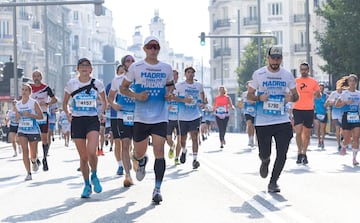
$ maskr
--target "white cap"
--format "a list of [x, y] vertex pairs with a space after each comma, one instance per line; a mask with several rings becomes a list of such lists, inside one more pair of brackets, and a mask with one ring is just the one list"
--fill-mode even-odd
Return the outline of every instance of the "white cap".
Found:
[[158, 42], [159, 43], [160, 43], [158, 38], [155, 36], [149, 36], [145, 38], [144, 45], [146, 45], [150, 42], [153, 41], [153, 40]]

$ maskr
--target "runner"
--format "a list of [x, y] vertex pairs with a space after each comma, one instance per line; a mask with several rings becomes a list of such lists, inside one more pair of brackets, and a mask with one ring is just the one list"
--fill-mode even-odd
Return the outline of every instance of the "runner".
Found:
[[[155, 159], [154, 167], [155, 177], [155, 187], [153, 191], [152, 201], [157, 205], [162, 201], [162, 197], [160, 190], [165, 171], [164, 147], [166, 136], [168, 117], [168, 112], [166, 100], [170, 100], [172, 96], [172, 91], [174, 87], [172, 70], [171, 66], [158, 60], [158, 56], [160, 49], [159, 39], [154, 36], [150, 36], [145, 39], [143, 49], [146, 55], [145, 59], [134, 63], [129, 68], [129, 70], [122, 83], [120, 90], [121, 94], [125, 95], [131, 98], [135, 98], [134, 123], [133, 132], [134, 130], [134, 159], [138, 161], [138, 167], [136, 173], [136, 178], [142, 181], [146, 173], [145, 169], [148, 159], [146, 153], [150, 135], [152, 138], [152, 142]], [[134, 82], [134, 91], [130, 91], [130, 85]]]
[[[80, 198], [89, 198], [92, 192], [91, 184], [94, 185], [94, 191], [99, 194], [102, 190], [100, 182], [97, 176], [97, 166], [98, 160], [96, 152], [99, 141], [100, 120], [105, 119], [101, 111], [105, 111], [106, 105], [105, 90], [102, 82], [92, 77], [91, 74], [93, 69], [90, 60], [86, 58], [82, 58], [78, 61], [77, 66], [78, 76], [68, 81], [64, 89], [63, 110], [71, 123], [71, 136], [74, 141], [80, 157], [80, 167], [83, 177], [85, 186]], [[96, 102], [98, 97], [102, 99], [103, 105], [100, 112], [98, 111]], [[71, 113], [68, 108], [68, 103], [71, 96], [73, 100]], [[90, 164], [91, 172], [91, 183], [89, 179], [89, 166]]]

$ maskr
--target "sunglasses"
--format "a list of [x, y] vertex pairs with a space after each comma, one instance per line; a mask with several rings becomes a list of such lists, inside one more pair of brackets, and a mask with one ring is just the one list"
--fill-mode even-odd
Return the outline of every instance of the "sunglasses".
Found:
[[158, 44], [148, 44], [144, 47], [149, 50], [152, 49], [159, 50], [160, 49], [160, 45]]

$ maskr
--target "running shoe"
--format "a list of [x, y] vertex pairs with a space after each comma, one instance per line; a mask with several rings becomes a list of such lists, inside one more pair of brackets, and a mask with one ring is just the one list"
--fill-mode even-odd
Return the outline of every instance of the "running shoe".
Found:
[[44, 157], [42, 161], [43, 167], [43, 171], [48, 171], [48, 165], [46, 157], [45, 159]]
[[15, 154], [11, 157], [17, 157], [17, 153], [13, 153]]
[[136, 171], [136, 177], [138, 181], [142, 181], [144, 179], [146, 172], [145, 168], [148, 160], [148, 158], [146, 154], [142, 159], [138, 161], [138, 167]]
[[123, 175], [123, 166], [118, 166], [118, 168], [116, 174], [119, 175]]
[[77, 171], [81, 171], [81, 170], [80, 166], [78, 169], [77, 167]]
[[298, 154], [296, 162], [296, 164], [301, 164], [302, 163], [303, 155], [302, 154]]
[[152, 199], [153, 203], [157, 205], [162, 201], [162, 196], [159, 189], [155, 188], [153, 192]]
[[278, 185], [276, 184], [278, 183], [271, 183], [271, 181], [268, 185], [268, 192], [271, 193], [279, 193], [280, 191], [280, 189]]
[[174, 157], [174, 150], [172, 145], [172, 149], [171, 147], [168, 152], [168, 157], [169, 159], [173, 159]]
[[354, 166], [358, 166], [359, 164], [359, 162], [355, 159], [357, 158], [353, 158], [353, 164]]
[[85, 185], [85, 186], [81, 195], [81, 198], [89, 198], [92, 192], [92, 190], [91, 185]]
[[97, 176], [93, 174], [91, 176], [91, 181], [94, 186], [94, 190], [96, 193], [100, 193], [102, 190], [102, 186], [101, 188], [100, 182]]
[[39, 165], [37, 161], [33, 162], [34, 161], [30, 161], [32, 162], [32, 169], [34, 172], [38, 171], [39, 167]]
[[131, 176], [127, 175], [126, 175], [124, 180], [123, 183], [124, 187], [129, 187], [133, 185], [133, 182]]
[[180, 165], [179, 159], [177, 158], [175, 158], [174, 163], [176, 165]]
[[180, 161], [183, 165], [186, 161], [186, 152], [182, 152], [180, 157]]
[[28, 173], [25, 179], [25, 181], [27, 181], [32, 180], [32, 176], [31, 173]]
[[308, 164], [308, 162], [307, 155], [305, 154], [303, 154], [303, 157], [302, 162], [304, 165]]
[[340, 151], [341, 156], [342, 155], [346, 155], [346, 148], [344, 147], [342, 147]]
[[270, 158], [267, 159], [262, 161], [260, 168], [260, 175], [262, 178], [266, 178], [268, 175], [268, 167], [270, 162]]
[[192, 167], [193, 165], [193, 169], [197, 169], [200, 165], [199, 161], [195, 160], [193, 160]]

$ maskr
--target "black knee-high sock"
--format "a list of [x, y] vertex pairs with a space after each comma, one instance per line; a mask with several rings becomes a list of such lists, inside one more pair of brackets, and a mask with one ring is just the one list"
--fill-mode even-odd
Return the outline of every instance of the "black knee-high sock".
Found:
[[43, 149], [43, 153], [44, 157], [42, 158], [46, 158], [49, 150], [49, 145], [48, 144], [44, 144], [42, 145]]
[[154, 167], [155, 177], [155, 188], [160, 189], [163, 179], [165, 171], [165, 159], [163, 158], [157, 158], [159, 159], [155, 159]]

